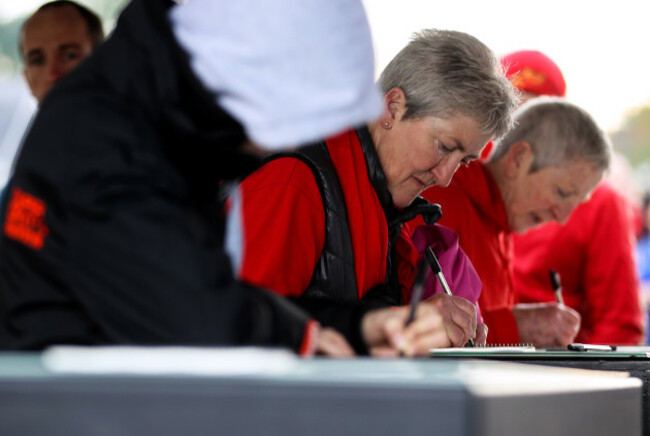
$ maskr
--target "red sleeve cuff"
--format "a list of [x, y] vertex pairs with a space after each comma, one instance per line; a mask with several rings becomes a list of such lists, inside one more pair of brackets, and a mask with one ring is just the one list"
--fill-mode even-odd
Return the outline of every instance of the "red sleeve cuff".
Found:
[[318, 334], [320, 330], [320, 326], [318, 322], [312, 319], [310, 319], [305, 326], [303, 340], [299, 350], [299, 355], [305, 357], [310, 357], [314, 356], [317, 350], [317, 344]]

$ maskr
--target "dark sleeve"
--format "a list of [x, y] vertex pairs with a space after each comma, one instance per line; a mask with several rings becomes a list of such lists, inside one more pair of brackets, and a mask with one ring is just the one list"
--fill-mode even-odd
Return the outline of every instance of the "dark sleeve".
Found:
[[[151, 199], [140, 198], [139, 206], [120, 202], [114, 216], [110, 211], [94, 217], [86, 210], [81, 216], [74, 211], [66, 210], [66, 219], [57, 213], [57, 203], [49, 200], [45, 224], [49, 233], [41, 250], [4, 235], [0, 244], [2, 269], [0, 290], [3, 301], [2, 316], [11, 338], [10, 348], [37, 349], [56, 343], [103, 344], [277, 345], [299, 350], [309, 316], [295, 306], [279, 297], [233, 280], [229, 277], [229, 265], [223, 254], [198, 247], [182, 222], [172, 223], [160, 216], [161, 205]], [[49, 198], [21, 177], [17, 177], [14, 187]], [[208, 263], [217, 271], [208, 273]]]
[[360, 328], [363, 317], [373, 307], [367, 307], [359, 303], [352, 303], [340, 302], [328, 299], [307, 297], [292, 298], [288, 298], [312, 315], [322, 326], [334, 328], [338, 331], [346, 338], [357, 354], [365, 355], [368, 354], [368, 350], [362, 337]]
[[154, 128], [145, 123], [131, 122], [133, 114], [107, 96], [88, 99], [84, 93], [71, 92], [69, 97], [55, 96], [45, 103], [27, 139], [8, 192], [8, 205], [2, 216], [4, 230], [0, 239], [0, 301], [3, 348], [38, 349], [57, 343], [104, 344], [273, 345], [299, 350], [309, 316], [297, 307], [278, 297], [235, 281], [221, 243], [219, 213], [214, 197], [194, 195], [160, 150]]
[[297, 304], [311, 314], [323, 326], [334, 328], [342, 333], [358, 354], [367, 355], [369, 351], [361, 334], [361, 323], [364, 316], [370, 311], [399, 305], [397, 294], [389, 285], [381, 284], [371, 288], [360, 302], [338, 302], [322, 297], [303, 297], [291, 299]]

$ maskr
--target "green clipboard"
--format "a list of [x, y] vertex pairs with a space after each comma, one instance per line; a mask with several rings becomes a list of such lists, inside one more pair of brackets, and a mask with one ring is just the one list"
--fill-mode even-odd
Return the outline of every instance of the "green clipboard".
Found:
[[488, 359], [492, 358], [502, 360], [506, 359], [519, 360], [549, 360], [554, 359], [577, 360], [587, 360], [650, 359], [650, 346], [605, 346], [594, 344], [570, 344], [567, 348], [559, 347], [539, 348], [527, 345], [485, 346], [480, 347], [446, 348], [430, 349], [430, 356], [437, 358], [473, 358]]

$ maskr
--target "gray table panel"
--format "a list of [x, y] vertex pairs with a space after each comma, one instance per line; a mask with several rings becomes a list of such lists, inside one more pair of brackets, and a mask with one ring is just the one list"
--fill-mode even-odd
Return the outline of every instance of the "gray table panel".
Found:
[[[319, 360], [301, 361], [291, 373], [279, 376], [222, 377], [190, 376], [98, 376], [53, 374], [41, 367], [36, 355], [0, 356], [0, 436], [50, 435], [54, 436], [119, 435], [327, 435], [394, 435], [398, 434], [462, 436], [533, 435], [538, 434], [608, 436], [612, 434], [639, 435], [641, 416], [640, 384], [619, 378], [605, 388], [551, 390], [545, 393], [530, 393], [527, 386], [521, 385], [521, 393], [486, 395], [475, 390], [475, 382], [466, 379], [467, 375], [489, 368], [507, 372], [529, 367], [495, 362], [448, 362], [420, 360], [375, 361], [363, 359], [344, 361]], [[534, 370], [540, 374], [550, 370], [541, 367]]]

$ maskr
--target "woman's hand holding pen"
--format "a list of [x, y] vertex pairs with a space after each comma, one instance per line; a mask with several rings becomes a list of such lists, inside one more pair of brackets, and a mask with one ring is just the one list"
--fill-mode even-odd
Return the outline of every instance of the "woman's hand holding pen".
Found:
[[462, 347], [468, 342], [470, 338], [474, 340], [475, 344], [484, 344], [487, 336], [487, 326], [481, 323], [477, 323], [476, 307], [469, 301], [461, 297], [443, 294], [437, 294], [422, 303], [432, 305], [441, 313], [446, 330], [452, 347]]
[[513, 311], [519, 332], [520, 342], [527, 343], [531, 343], [536, 346], [565, 346], [574, 341], [580, 327], [581, 319], [580, 315], [574, 310], [566, 306], [555, 303], [536, 303], [534, 304], [521, 304], [514, 306]]
[[[407, 320], [410, 314], [410, 306], [371, 310], [364, 316], [361, 326], [363, 338], [373, 356], [381, 357], [414, 356], [428, 356], [430, 348], [453, 347], [463, 347], [471, 337], [478, 344], [484, 344], [487, 334], [487, 327], [481, 323], [477, 323], [475, 306], [468, 301], [460, 297], [438, 294], [418, 305], [413, 321], [407, 325]], [[316, 353], [336, 357], [349, 357], [354, 355], [354, 351], [341, 334], [330, 328], [318, 328]]]
[[442, 316], [435, 307], [423, 304], [418, 306], [414, 320], [407, 327], [406, 322], [409, 316], [410, 306], [404, 306], [370, 311], [364, 317], [362, 324], [362, 335], [370, 351], [371, 355], [379, 357], [396, 357], [402, 354], [408, 356], [427, 356], [429, 348], [449, 346], [449, 339], [447, 335]]
[[401, 354], [408, 356], [427, 356], [431, 348], [452, 347], [462, 347], [471, 337], [479, 344], [485, 343], [488, 328], [483, 324], [477, 325], [475, 307], [468, 301], [462, 298], [440, 294], [418, 305], [414, 319], [410, 324], [406, 325], [410, 310], [408, 306], [376, 310], [367, 313], [362, 322], [362, 335], [373, 356], [395, 357]]

